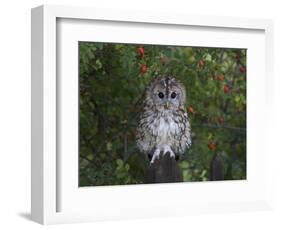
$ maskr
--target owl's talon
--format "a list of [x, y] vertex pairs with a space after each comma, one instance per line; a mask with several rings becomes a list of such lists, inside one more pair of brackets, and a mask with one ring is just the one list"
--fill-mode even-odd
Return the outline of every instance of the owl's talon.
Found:
[[169, 153], [171, 158], [175, 158], [175, 154], [170, 147], [171, 146], [165, 145], [164, 148], [163, 155], [166, 155], [164, 154]]
[[155, 159], [159, 159], [160, 154], [160, 150], [158, 149], [156, 149], [154, 153], [150, 162], [150, 164], [153, 164], [155, 160]]

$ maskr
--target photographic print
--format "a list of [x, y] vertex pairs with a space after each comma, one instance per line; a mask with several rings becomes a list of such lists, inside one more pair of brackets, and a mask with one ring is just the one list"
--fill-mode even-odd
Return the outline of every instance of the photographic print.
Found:
[[247, 49], [227, 48], [193, 47], [161, 45], [105, 43], [91, 42], [79, 42], [79, 186], [95, 186], [183, 182], [229, 180], [246, 180], [246, 66]]

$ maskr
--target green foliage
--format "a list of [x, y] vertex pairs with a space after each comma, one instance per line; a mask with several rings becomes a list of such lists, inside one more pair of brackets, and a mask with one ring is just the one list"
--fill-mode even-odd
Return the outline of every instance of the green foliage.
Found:
[[135, 139], [135, 130], [137, 123], [137, 116], [145, 87], [151, 80], [159, 75], [175, 75], [187, 88], [187, 103], [186, 108], [189, 114], [192, 131], [192, 146], [184, 155], [178, 164], [182, 168], [184, 181], [205, 181], [209, 179], [209, 167], [214, 153], [219, 153], [223, 161], [225, 175], [225, 179], [246, 179], [246, 57], [246, 50], [242, 49], [210, 48], [201, 48], [149, 45], [134, 45], [80, 42], [79, 47], [80, 125], [80, 151], [79, 172], [80, 186], [130, 184], [138, 184], [144, 182], [144, 172], [149, 162], [136, 148]]

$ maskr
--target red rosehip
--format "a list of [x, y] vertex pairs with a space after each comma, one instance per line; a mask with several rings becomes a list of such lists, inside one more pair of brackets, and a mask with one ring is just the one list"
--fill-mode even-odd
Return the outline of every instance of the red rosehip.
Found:
[[204, 67], [205, 63], [206, 62], [202, 59], [200, 59], [199, 62], [199, 66]]
[[216, 147], [217, 147], [216, 144], [217, 143], [212, 142], [208, 144], [208, 146], [211, 151], [215, 151]]
[[192, 106], [189, 106], [188, 111], [193, 114], [194, 112], [194, 110]]
[[224, 85], [224, 92], [225, 94], [229, 93], [230, 89], [231, 88], [227, 85]]
[[246, 72], [246, 68], [243, 66], [242, 65], [239, 69], [239, 70], [241, 73], [245, 73]]
[[146, 64], [142, 64], [140, 70], [142, 74], [146, 73], [147, 72], [147, 68], [148, 69]]
[[139, 47], [138, 49], [138, 53], [140, 57], [143, 57], [144, 55], [144, 48], [143, 47]]
[[218, 78], [218, 80], [223, 81], [224, 79], [224, 75], [222, 74], [220, 74]]

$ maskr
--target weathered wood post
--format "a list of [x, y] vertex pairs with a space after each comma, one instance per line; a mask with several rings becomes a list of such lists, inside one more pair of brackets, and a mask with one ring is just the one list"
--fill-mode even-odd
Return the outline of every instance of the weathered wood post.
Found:
[[[171, 157], [169, 153], [165, 154], [166, 155], [160, 154], [160, 155], [159, 159], [156, 159], [154, 163], [150, 164], [146, 170], [145, 175], [145, 183], [166, 183], [179, 182], [183, 182], [182, 172], [181, 170], [177, 164], [177, 162], [175, 158]], [[210, 164], [210, 181], [224, 180], [224, 169], [222, 160], [218, 153], [214, 154], [213, 158]]]
[[210, 164], [210, 178], [208, 178], [212, 181], [220, 180], [224, 180], [224, 172], [223, 163], [221, 159], [221, 158], [218, 153], [215, 153], [212, 160]]
[[164, 183], [179, 182], [183, 182], [182, 174], [181, 170], [177, 164], [177, 162], [174, 157], [170, 157], [170, 153], [166, 153], [165, 155], [161, 154], [160, 155], [159, 159], [156, 159], [154, 163], [150, 164], [145, 173], [145, 183]]

